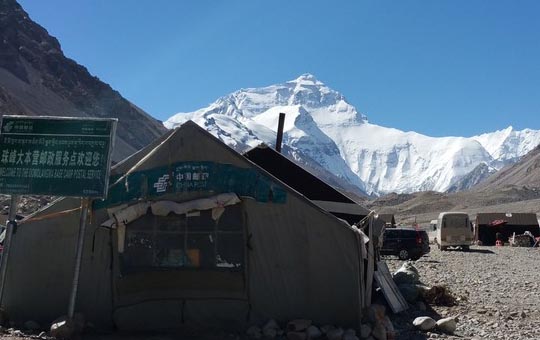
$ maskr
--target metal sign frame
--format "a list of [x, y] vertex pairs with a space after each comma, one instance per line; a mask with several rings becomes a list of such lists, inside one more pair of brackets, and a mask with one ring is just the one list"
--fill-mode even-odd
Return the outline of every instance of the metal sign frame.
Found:
[[[61, 117], [47, 116], [34, 117], [15, 115], [6, 115], [0, 119], [0, 141], [4, 145], [10, 145], [11, 149], [5, 147], [0, 155], [0, 176], [3, 180], [0, 184], [0, 189], [3, 193], [16, 195], [29, 194], [80, 197], [106, 198], [110, 172], [110, 166], [116, 133], [117, 118], [109, 118]], [[64, 184], [66, 180], [70, 181], [75, 184], [70, 186], [51, 184], [60, 182]], [[4, 131], [14, 127], [18, 129], [14, 132]], [[57, 123], [62, 125], [63, 130], [59, 132]], [[57, 142], [68, 146], [63, 147], [55, 145]], [[43, 178], [34, 172], [41, 172], [42, 176], [46, 172]], [[20, 187], [21, 183], [25, 183], [27, 187]], [[14, 179], [9, 184], [7, 178]], [[104, 142], [109, 145], [101, 146]]]

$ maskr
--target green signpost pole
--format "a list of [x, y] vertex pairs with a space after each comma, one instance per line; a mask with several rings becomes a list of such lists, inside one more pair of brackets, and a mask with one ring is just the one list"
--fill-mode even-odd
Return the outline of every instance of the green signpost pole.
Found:
[[0, 306], [2, 306], [3, 300], [3, 296], [6, 278], [7, 270], [7, 266], [11, 245], [14, 229], [17, 223], [16, 218], [17, 205], [19, 200], [19, 195], [11, 195], [10, 209], [9, 210], [8, 221], [6, 224], [6, 233], [3, 248], [1, 261], [0, 284]]
[[78, 239], [76, 253], [76, 259], [71, 293], [69, 302], [68, 313], [68, 318], [73, 319], [75, 308], [76, 299], [79, 282], [81, 267], [84, 244], [85, 235], [86, 229], [86, 223], [88, 214], [89, 204], [89, 198], [81, 198], [81, 204], [80, 221]]

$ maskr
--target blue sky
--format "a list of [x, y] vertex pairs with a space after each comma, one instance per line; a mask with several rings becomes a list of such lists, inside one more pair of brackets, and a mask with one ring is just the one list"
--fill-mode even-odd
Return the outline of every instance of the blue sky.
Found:
[[293, 1], [287, 0], [247, 1], [83, 0], [18, 0], [31, 17], [59, 39], [65, 54], [88, 68], [90, 72], [109, 84], [127, 98], [157, 118], [163, 120], [180, 111], [187, 112], [206, 106], [219, 97], [241, 88], [265, 86], [293, 79], [304, 73], [311, 73], [330, 87], [340, 92], [373, 123], [405, 130], [412, 130], [432, 136], [458, 135], [469, 136], [508, 127], [540, 129], [540, 1], [449, 0], [445, 1]]

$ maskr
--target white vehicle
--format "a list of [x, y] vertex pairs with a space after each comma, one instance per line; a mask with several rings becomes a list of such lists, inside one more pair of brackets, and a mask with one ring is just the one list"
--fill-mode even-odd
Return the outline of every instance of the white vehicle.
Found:
[[464, 250], [468, 250], [470, 245], [473, 241], [473, 237], [474, 237], [471, 223], [468, 214], [464, 212], [440, 212], [437, 222], [437, 225], [435, 242], [440, 250], [445, 250], [449, 247], [460, 247]]

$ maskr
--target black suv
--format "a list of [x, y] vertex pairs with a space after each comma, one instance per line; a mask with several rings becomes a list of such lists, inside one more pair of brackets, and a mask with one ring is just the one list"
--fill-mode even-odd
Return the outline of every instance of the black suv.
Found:
[[380, 255], [396, 255], [402, 260], [407, 260], [409, 259], [416, 260], [425, 254], [430, 252], [429, 240], [427, 232], [423, 230], [419, 230], [412, 228], [388, 228], [384, 230], [383, 241], [383, 245], [380, 251]]

